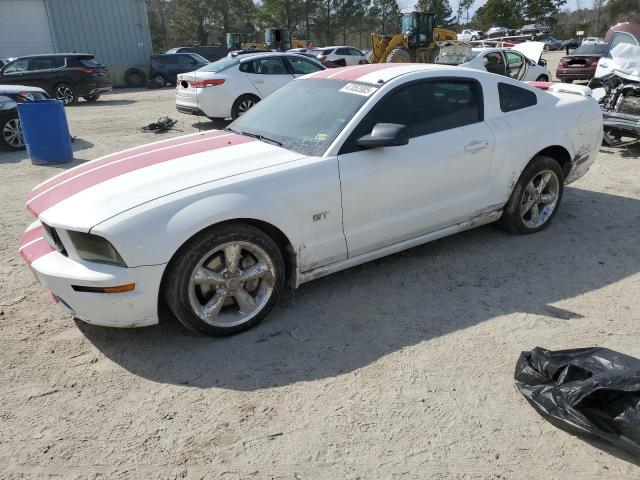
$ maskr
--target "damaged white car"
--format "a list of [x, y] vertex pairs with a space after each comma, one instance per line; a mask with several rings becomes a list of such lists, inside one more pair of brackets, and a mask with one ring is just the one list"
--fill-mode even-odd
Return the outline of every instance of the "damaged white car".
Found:
[[293, 81], [256, 105], [224, 131], [211, 131], [174, 138], [116, 153], [71, 169], [37, 186], [28, 196], [27, 209], [38, 218], [22, 237], [20, 252], [55, 301], [70, 314], [93, 324], [124, 327], [150, 325], [158, 322], [158, 304], [165, 302], [185, 327], [209, 335], [235, 333], [257, 324], [272, 308], [287, 281], [294, 288], [307, 281], [473, 227], [496, 221], [509, 232], [525, 234], [546, 229], [561, 205], [564, 186], [584, 175], [596, 158], [602, 135], [602, 113], [586, 90], [542, 91], [512, 79], [465, 68], [418, 64], [373, 64], [326, 70]]
[[544, 42], [524, 42], [509, 49], [505, 48], [473, 47], [468, 43], [456, 41], [446, 41], [437, 43], [440, 49], [436, 63], [444, 65], [457, 65], [501, 75], [523, 81], [549, 81], [552, 77], [541, 57], [544, 47]]

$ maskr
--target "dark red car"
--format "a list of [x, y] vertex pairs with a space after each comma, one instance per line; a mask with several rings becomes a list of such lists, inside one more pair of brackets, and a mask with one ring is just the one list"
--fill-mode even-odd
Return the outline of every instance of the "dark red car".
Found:
[[598, 44], [582, 45], [576, 49], [569, 55], [562, 57], [556, 71], [556, 77], [563, 82], [570, 83], [575, 80], [590, 80], [594, 76], [599, 59], [607, 54], [609, 46], [607, 43]]

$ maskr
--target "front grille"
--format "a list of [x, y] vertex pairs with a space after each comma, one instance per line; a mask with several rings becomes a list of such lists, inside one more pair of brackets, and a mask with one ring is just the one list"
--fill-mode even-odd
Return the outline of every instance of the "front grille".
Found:
[[67, 256], [67, 252], [60, 238], [55, 229], [43, 223], [42, 222], [47, 238], [50, 243], [53, 242], [52, 246], [56, 248], [57, 251], [66, 256]]

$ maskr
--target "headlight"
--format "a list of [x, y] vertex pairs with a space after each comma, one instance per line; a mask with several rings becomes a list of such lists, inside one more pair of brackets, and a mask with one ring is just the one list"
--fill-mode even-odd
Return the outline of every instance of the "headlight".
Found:
[[125, 262], [110, 242], [104, 238], [96, 235], [73, 231], [67, 231], [70, 239], [76, 251], [81, 258], [88, 261], [110, 264], [126, 267]]

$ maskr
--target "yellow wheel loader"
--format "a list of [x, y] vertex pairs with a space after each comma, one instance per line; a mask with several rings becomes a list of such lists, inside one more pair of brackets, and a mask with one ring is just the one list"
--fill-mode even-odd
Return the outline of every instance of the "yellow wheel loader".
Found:
[[439, 50], [435, 42], [447, 40], [457, 40], [457, 35], [455, 31], [442, 28], [434, 27], [435, 17], [433, 13], [425, 12], [413, 12], [402, 14], [402, 33], [394, 35], [380, 35], [375, 33], [371, 33], [371, 44], [372, 50], [367, 59], [370, 63], [407, 63], [411, 62], [424, 63], [433, 63]]

